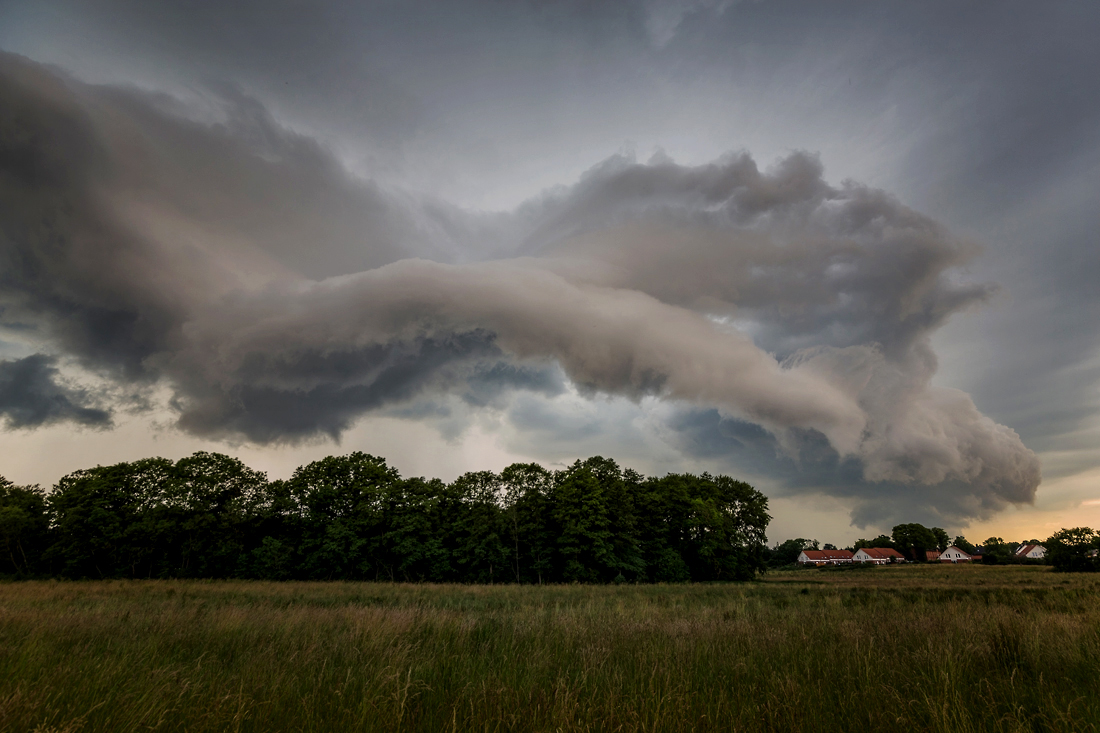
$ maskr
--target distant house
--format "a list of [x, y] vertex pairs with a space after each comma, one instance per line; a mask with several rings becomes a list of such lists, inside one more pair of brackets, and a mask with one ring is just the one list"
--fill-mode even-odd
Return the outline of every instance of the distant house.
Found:
[[925, 554], [927, 562], [938, 562], [940, 558], [941, 553], [937, 550], [927, 550]]
[[972, 556], [954, 545], [947, 548], [944, 552], [939, 554], [938, 562], [947, 563], [971, 562]]
[[853, 553], [846, 550], [803, 550], [798, 557], [797, 562], [802, 565], [816, 565], [814, 566], [849, 564], [853, 562]]
[[1015, 556], [1020, 558], [1037, 559], [1041, 559], [1045, 557], [1045, 549], [1043, 546], [1034, 544], [1025, 544], [1018, 548], [1015, 553]]
[[905, 559], [903, 555], [893, 548], [863, 548], [854, 553], [853, 560], [856, 562], [880, 565], [895, 562], [904, 562]]

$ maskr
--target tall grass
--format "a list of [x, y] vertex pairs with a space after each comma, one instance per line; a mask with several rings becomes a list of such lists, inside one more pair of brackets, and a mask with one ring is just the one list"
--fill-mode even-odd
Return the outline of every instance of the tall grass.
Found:
[[534, 587], [176, 581], [40, 582], [0, 585], [0, 729], [52, 731], [140, 730], [187, 731], [455, 730], [748, 731], [1097, 731], [1100, 722], [1100, 579], [1060, 576], [1035, 567], [905, 567], [843, 572], [809, 571], [771, 574], [764, 582], [736, 585]]

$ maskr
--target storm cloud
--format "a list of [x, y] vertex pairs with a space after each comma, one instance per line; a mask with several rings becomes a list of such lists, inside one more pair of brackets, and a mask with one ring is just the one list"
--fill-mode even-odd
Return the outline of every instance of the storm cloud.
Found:
[[[1038, 461], [1013, 430], [984, 416], [964, 392], [933, 385], [937, 362], [930, 338], [952, 315], [989, 299], [996, 287], [965, 276], [978, 248], [883, 192], [854, 182], [831, 185], [818, 158], [798, 151], [762, 170], [748, 152], [736, 152], [704, 165], [682, 165], [661, 154], [645, 162], [620, 154], [593, 166], [575, 185], [553, 189], [505, 212], [477, 212], [355, 176], [319, 141], [281, 126], [261, 103], [234, 88], [220, 88], [199, 111], [163, 94], [79, 82], [20, 57], [4, 55], [0, 68], [0, 321], [31, 328], [42, 348], [59, 351], [101, 378], [132, 387], [166, 387], [179, 430], [222, 440], [273, 443], [339, 435], [365, 413], [432, 395], [460, 394], [470, 405], [489, 405], [500, 391], [556, 391], [555, 368], [582, 394], [660, 399], [757, 432], [771, 453], [804, 468], [804, 487], [863, 498], [903, 490], [952, 517], [982, 516], [1010, 504], [1032, 502], [1040, 477]], [[107, 421], [50, 380], [50, 362], [35, 362], [41, 376], [25, 394], [53, 395], [55, 408], [44, 420]], [[817, 481], [815, 451], [846, 470], [853, 483]]]
[[22, 359], [0, 361], [0, 412], [8, 429], [30, 429], [61, 422], [70, 422], [84, 426], [102, 428], [109, 427], [112, 422], [110, 412], [91, 405], [91, 399], [86, 390], [65, 384], [56, 366], [56, 358], [37, 354]]

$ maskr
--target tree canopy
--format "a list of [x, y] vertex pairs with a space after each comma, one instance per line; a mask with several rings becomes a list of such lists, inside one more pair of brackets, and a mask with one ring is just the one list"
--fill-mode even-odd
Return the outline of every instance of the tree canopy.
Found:
[[927, 551], [938, 549], [939, 541], [937, 534], [930, 529], [918, 523], [908, 523], [895, 526], [892, 530], [892, 538], [897, 550], [906, 556], [909, 560], [923, 562]]
[[1094, 572], [1100, 571], [1100, 533], [1086, 527], [1060, 529], [1044, 542], [1047, 561], [1058, 571]]
[[803, 550], [819, 550], [819, 544], [816, 539], [794, 538], [777, 544], [770, 552], [769, 565], [776, 567], [781, 567], [794, 564]]
[[976, 547], [965, 538], [965, 536], [960, 535], [956, 536], [952, 544], [962, 550], [972, 555], [976, 553]]
[[884, 535], [880, 535], [870, 540], [862, 538], [856, 541], [853, 548], [853, 552], [863, 548], [888, 548], [897, 549], [894, 541], [890, 536]]
[[10, 576], [50, 575], [73, 578], [224, 578], [381, 580], [494, 583], [703, 581], [750, 579], [764, 568], [768, 504], [765, 496], [747, 484], [727, 476], [672, 474], [659, 478], [645, 477], [604, 457], [593, 457], [553, 473], [536, 464], [515, 464], [499, 472], [470, 472], [449, 483], [436, 479], [404, 478], [382, 458], [361, 453], [328, 457], [298, 468], [289, 479], [272, 481], [230, 456], [201, 452], [174, 462], [159, 457], [77, 471], [62, 478], [50, 493], [0, 480], [0, 573]]

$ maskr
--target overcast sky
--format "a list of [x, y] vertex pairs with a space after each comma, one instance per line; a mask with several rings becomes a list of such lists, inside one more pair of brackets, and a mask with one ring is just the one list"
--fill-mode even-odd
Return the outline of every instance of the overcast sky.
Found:
[[1043, 538], [1060, 526], [1100, 525], [1100, 43], [1100, 7], [1092, 2], [904, 3], [694, 0], [625, 2], [179, 2], [0, 2], [0, 476], [48, 486], [73, 469], [154, 455], [177, 458], [199, 449], [230, 453], [277, 478], [318, 457], [357, 449], [386, 457], [404, 473], [444, 477], [531, 459], [553, 468], [598, 453], [647, 473], [713, 470], [750, 480], [773, 499], [772, 541], [800, 535], [845, 544], [907, 520], [942, 526], [970, 537]]

